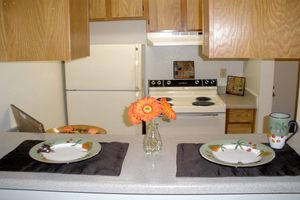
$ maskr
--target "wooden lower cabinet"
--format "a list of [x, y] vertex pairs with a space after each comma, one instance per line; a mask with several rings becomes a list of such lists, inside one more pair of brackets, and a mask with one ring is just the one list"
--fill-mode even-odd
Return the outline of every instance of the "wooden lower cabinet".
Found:
[[227, 134], [242, 133], [254, 133], [255, 131], [255, 125], [256, 113], [256, 109], [227, 109], [226, 112], [226, 132]]

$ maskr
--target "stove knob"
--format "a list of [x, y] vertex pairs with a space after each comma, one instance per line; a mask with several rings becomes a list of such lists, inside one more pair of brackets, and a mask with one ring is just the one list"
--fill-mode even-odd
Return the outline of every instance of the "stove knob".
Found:
[[206, 86], [210, 85], [209, 84], [209, 80], [204, 80], [205, 87]]
[[216, 86], [216, 82], [213, 78], [210, 82], [211, 84], [211, 86]]
[[169, 79], [167, 82], [167, 85], [171, 85], [171, 81]]
[[157, 81], [157, 85], [161, 85], [161, 81], [159, 81], [161, 80]]
[[195, 80], [195, 84], [198, 85], [199, 85], [200, 81], [199, 80]]
[[154, 80], [150, 82], [151, 86], [154, 86], [156, 82]]

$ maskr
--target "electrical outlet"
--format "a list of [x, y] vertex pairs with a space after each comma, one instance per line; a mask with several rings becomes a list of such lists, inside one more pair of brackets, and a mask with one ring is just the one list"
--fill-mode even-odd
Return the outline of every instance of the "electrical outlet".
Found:
[[226, 68], [221, 68], [220, 71], [220, 78], [226, 78], [227, 74], [227, 72]]

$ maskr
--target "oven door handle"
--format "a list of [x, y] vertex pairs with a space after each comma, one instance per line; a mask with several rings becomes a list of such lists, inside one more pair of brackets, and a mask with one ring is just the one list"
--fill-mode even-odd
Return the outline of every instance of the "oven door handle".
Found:
[[219, 115], [220, 114], [222, 113], [177, 113], [177, 116], [195, 116], [210, 117], [214, 117]]

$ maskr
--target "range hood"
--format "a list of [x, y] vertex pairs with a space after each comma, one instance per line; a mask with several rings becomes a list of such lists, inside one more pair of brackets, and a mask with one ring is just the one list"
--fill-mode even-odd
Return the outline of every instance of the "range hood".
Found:
[[202, 45], [203, 43], [203, 35], [199, 32], [156, 32], [152, 33], [147, 33], [147, 42], [149, 46], [169, 46], [188, 45]]

